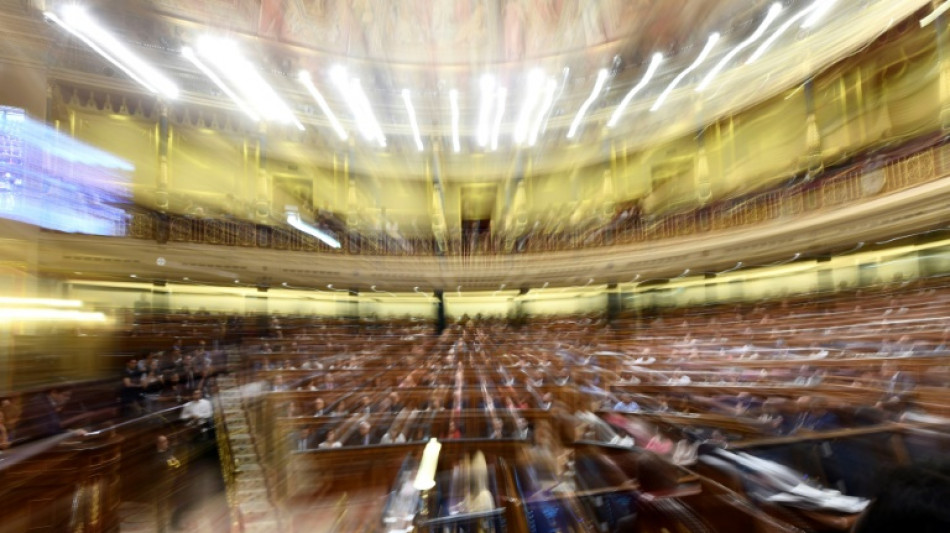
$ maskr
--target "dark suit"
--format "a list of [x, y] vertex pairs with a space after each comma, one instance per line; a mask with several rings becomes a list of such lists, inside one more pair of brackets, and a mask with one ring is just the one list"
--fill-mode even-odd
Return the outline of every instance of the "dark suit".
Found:
[[301, 431], [296, 433], [293, 437], [291, 443], [291, 447], [292, 451], [303, 451], [316, 448], [317, 442], [317, 437], [313, 431], [308, 434]]
[[375, 438], [374, 432], [371, 428], [370, 430], [365, 436], [360, 434], [358, 430], [353, 432], [346, 444], [350, 446], [361, 446], [374, 444], [379, 441]]
[[47, 437], [59, 434], [63, 431], [60, 415], [52, 401], [47, 394], [40, 394], [33, 397], [24, 408], [22, 418], [25, 424], [24, 429], [21, 436], [27, 439], [34, 439]]

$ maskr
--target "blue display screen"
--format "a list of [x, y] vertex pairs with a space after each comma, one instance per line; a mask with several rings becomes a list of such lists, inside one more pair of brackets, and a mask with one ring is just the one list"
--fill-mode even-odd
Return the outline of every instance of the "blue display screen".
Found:
[[111, 154], [88, 145], [61, 133], [42, 122], [32, 119], [20, 108], [0, 106], [0, 217], [59, 231], [100, 235], [124, 235], [128, 215], [122, 205], [130, 202], [130, 177], [135, 166]]

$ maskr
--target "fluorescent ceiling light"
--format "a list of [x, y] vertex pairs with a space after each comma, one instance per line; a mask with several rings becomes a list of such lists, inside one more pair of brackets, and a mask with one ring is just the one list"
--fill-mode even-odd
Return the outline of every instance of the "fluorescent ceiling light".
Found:
[[837, 0], [816, 0], [813, 5], [810, 16], [802, 23], [801, 28], [804, 29], [808, 29], [814, 27], [831, 9], [833, 7]]
[[651, 108], [651, 112], [658, 110], [662, 105], [672, 91], [685, 77], [699, 66], [705, 59], [718, 41], [720, 37], [720, 33], [714, 33], [709, 36], [704, 47], [692, 64], [691, 64], [678, 75], [674, 79], [669, 85], [661, 94]]
[[449, 94], [451, 113], [452, 139], [453, 150], [456, 154], [460, 152], [459, 125], [459, 107], [458, 98], [459, 94], [457, 89], [451, 89]]
[[298, 213], [294, 211], [288, 211], [286, 215], [287, 223], [293, 227], [318, 239], [329, 246], [336, 249], [341, 247], [340, 242], [335, 238], [329, 234], [311, 225], [306, 223], [301, 220]]
[[179, 94], [178, 86], [137, 56], [125, 45], [88, 15], [84, 8], [77, 5], [67, 5], [61, 9], [62, 19], [52, 12], [44, 12], [45, 17], [69, 32], [151, 92], [174, 100]]
[[750, 64], [760, 58], [771, 45], [792, 26], [810, 13], [822, 2], [827, 0], [816, 0], [814, 3], [797, 13], [776, 29], [774, 33], [767, 38], [746, 61], [746, 64]]
[[328, 105], [322, 94], [318, 90], [314, 84], [308, 71], [301, 70], [298, 76], [299, 81], [303, 84], [316, 102], [324, 114], [329, 120], [333, 129], [341, 140], [347, 140], [348, 136], [337, 118]]
[[549, 79], [545, 87], [543, 101], [534, 121], [529, 136], [528, 142], [529, 146], [534, 146], [536, 143], [547, 115], [553, 104], [557, 84], [553, 79]]
[[479, 146], [484, 147], [489, 143], [491, 114], [492, 104], [495, 86], [495, 80], [493, 76], [489, 74], [484, 74], [480, 80], [481, 95], [477, 136], [477, 142]]
[[0, 297], [0, 305], [7, 306], [20, 306], [18, 305], [37, 306], [62, 307], [77, 308], [81, 307], [82, 302], [78, 300], [52, 299], [44, 298], [31, 298], [9, 297]]
[[765, 17], [753, 34], [736, 46], [719, 61], [709, 72], [696, 88], [697, 93], [705, 90], [726, 65], [733, 60], [735, 56], [761, 37], [774, 20], [778, 17], [782, 10], [781, 4], [776, 2], [771, 5]]
[[495, 115], [493, 123], [490, 145], [492, 151], [497, 150], [501, 121], [505, 112], [507, 92], [506, 88], [501, 87], [497, 89], [495, 100]]
[[409, 89], [402, 89], [402, 97], [407, 110], [412, 131], [416, 146], [419, 151], [423, 151], [424, 148], [414, 109]]
[[655, 73], [657, 69], [664, 59], [662, 53], [654, 53], [650, 63], [644, 75], [638, 84], [633, 87], [622, 100], [607, 123], [607, 127], [611, 128], [615, 126], [623, 112], [630, 102], [648, 83]]
[[937, 7], [931, 13], [924, 17], [919, 21], [921, 27], [924, 27], [935, 21], [936, 19], [945, 13], [950, 9], [950, 0], [947, 0]]
[[541, 103], [543, 95], [544, 85], [543, 87], [544, 75], [540, 69], [533, 69], [529, 74], [521, 110], [519, 113], [514, 132], [514, 140], [516, 144], [520, 144], [524, 143], [528, 136], [532, 115], [537, 105]]
[[41, 321], [65, 321], [88, 322], [106, 322], [106, 316], [100, 312], [95, 312], [41, 308], [11, 308], [9, 309], [0, 309], [0, 322]]
[[373, 112], [372, 107], [364, 90], [359, 79], [353, 78], [352, 84], [358, 104], [362, 109], [363, 116], [367, 118], [375, 138], [379, 143], [381, 147], [385, 147], [387, 143], [385, 136], [382, 131], [382, 129]]
[[261, 121], [260, 116], [252, 109], [250, 105], [246, 102], [238, 95], [206, 65], [201, 61], [190, 47], [184, 47], [181, 53], [187, 59], [203, 73], [220, 89], [247, 115], [254, 121]]
[[353, 115], [361, 134], [366, 140], [376, 140], [382, 147], [386, 147], [386, 139], [381, 127], [374, 114], [372, 108], [359, 80], [355, 78], [351, 78], [343, 67], [337, 65], [330, 69], [331, 79], [336, 86], [338, 91], [345, 100]]
[[[264, 79], [257, 70], [241, 53], [234, 41], [227, 39], [208, 36], [202, 36], [198, 41], [194, 51], [187, 49], [183, 50], [183, 55], [190, 59], [197, 55], [208, 63], [192, 61], [204, 72], [213, 71], [219, 75], [211, 79], [224, 90], [225, 86], [230, 87], [229, 94], [239, 94], [240, 98], [234, 101], [240, 106], [242, 101], [245, 106], [253, 108], [256, 114], [263, 119], [295, 125], [298, 129], [303, 130], [303, 125], [299, 122], [290, 108]], [[203, 63], [203, 67], [197, 63]]]
[[578, 111], [568, 131], [567, 136], [570, 139], [574, 137], [584, 116], [601, 91], [609, 74], [607, 69], [599, 69], [594, 87], [589, 96], [584, 102]]

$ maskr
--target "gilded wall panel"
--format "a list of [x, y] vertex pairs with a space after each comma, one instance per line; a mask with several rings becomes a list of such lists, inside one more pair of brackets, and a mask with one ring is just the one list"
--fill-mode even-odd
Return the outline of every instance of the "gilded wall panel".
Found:
[[251, 180], [256, 174], [256, 164], [253, 157], [245, 154], [243, 139], [228, 133], [216, 130], [186, 126], [172, 126], [171, 131], [171, 139], [169, 147], [169, 163], [170, 185], [174, 190], [191, 193], [211, 193], [230, 196], [237, 201], [254, 202], [255, 189]]
[[149, 190], [156, 185], [158, 177], [158, 158], [157, 129], [155, 123], [147, 119], [131, 115], [110, 114], [87, 108], [74, 108], [69, 111], [74, 114], [75, 124], [75, 137], [125, 160], [134, 165], [135, 169], [132, 176], [134, 191]]
[[735, 161], [726, 170], [730, 192], [749, 191], [776, 183], [799, 171], [803, 166], [803, 157], [806, 152], [806, 108], [802, 92], [798, 91], [785, 98], [778, 98], [756, 107], [743, 114], [740, 120], [736, 120], [734, 139]]

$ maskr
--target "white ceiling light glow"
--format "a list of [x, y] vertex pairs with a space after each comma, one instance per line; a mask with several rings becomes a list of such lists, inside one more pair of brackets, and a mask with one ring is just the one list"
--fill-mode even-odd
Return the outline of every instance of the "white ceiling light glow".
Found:
[[[298, 121], [293, 112], [258, 72], [256, 68], [242, 55], [235, 42], [229, 39], [206, 36], [199, 38], [194, 50], [185, 47], [181, 53], [206, 74], [212, 70], [218, 75], [211, 78], [220, 88], [230, 87], [226, 92], [241, 107], [251, 107], [261, 119], [294, 125], [302, 131], [304, 126]], [[235, 94], [240, 95], [236, 100]]]
[[924, 27], [935, 21], [938, 18], [949, 10], [950, 10], [950, 0], [946, 0], [932, 11], [931, 13], [919, 20], [920, 27]]
[[451, 112], [452, 144], [454, 153], [460, 153], [459, 114], [459, 104], [458, 100], [459, 94], [457, 89], [451, 89], [449, 95]]
[[423, 151], [424, 148], [420, 132], [417, 121], [416, 116], [409, 89], [403, 89], [401, 94], [406, 108], [410, 123], [411, 128], [413, 133], [413, 137], [418, 151]]
[[751, 64], [761, 57], [783, 34], [799, 21], [810, 14], [818, 7], [820, 3], [828, 0], [816, 0], [816, 1], [787, 20], [772, 33], [755, 51], [746, 61], [746, 64]]
[[330, 122], [333, 129], [341, 140], [348, 140], [348, 135], [335, 115], [330, 108], [323, 96], [315, 86], [309, 73], [305, 70], [301, 70], [298, 76], [298, 80], [302, 83]]
[[353, 115], [361, 135], [367, 140], [374, 140], [384, 147], [386, 146], [386, 139], [381, 127], [374, 114], [368, 99], [362, 87], [359, 79], [350, 77], [344, 68], [338, 65], [330, 69], [330, 76], [338, 91], [345, 100]]
[[246, 102], [238, 95], [213, 71], [205, 64], [201, 61], [190, 47], [183, 47], [181, 54], [194, 65], [204, 74], [220, 89], [249, 117], [256, 122], [261, 120], [260, 116], [252, 109], [250, 105]]
[[534, 69], [528, 74], [527, 86], [525, 91], [521, 109], [519, 113], [515, 128], [513, 137], [516, 144], [522, 144], [527, 140], [533, 112], [537, 105], [541, 103], [544, 89], [544, 73], [539, 69]]
[[816, 0], [812, 7], [811, 15], [802, 23], [801, 28], [804, 29], [809, 29], [817, 25], [818, 22], [829, 12], [836, 2], [838, 0]]
[[650, 63], [646, 71], [638, 84], [633, 87], [622, 100], [615, 110], [607, 124], [608, 129], [615, 126], [626, 108], [635, 96], [649, 83], [663, 59], [662, 53], [654, 53]]
[[594, 87], [587, 99], [583, 103], [571, 124], [566, 138], [573, 139], [583, 118], [594, 101], [600, 93], [607, 79], [609, 73], [607, 69], [599, 69]]
[[711, 83], [715, 76], [719, 74], [723, 68], [733, 60], [736, 55], [760, 38], [776, 18], [778, 17], [782, 10], [781, 4], [776, 2], [771, 5], [765, 17], [753, 34], [736, 46], [719, 61], [696, 87], [696, 91], [700, 92], [706, 89]]
[[318, 239], [329, 246], [336, 249], [341, 247], [340, 242], [331, 235], [301, 220], [299, 214], [296, 210], [288, 210], [286, 214], [286, 219], [288, 224], [302, 232], [306, 233]]
[[549, 79], [545, 86], [542, 104], [538, 111], [529, 134], [528, 142], [529, 146], [535, 146], [548, 113], [553, 105], [555, 92], [557, 87], [557, 83], [553, 79]]
[[706, 58], [712, 49], [718, 41], [720, 37], [720, 33], [714, 33], [709, 36], [704, 47], [700, 53], [692, 63], [678, 75], [674, 79], [661, 94], [649, 111], [654, 112], [661, 107], [675, 87], [688, 75], [697, 68]]
[[495, 90], [495, 80], [493, 76], [489, 74], [483, 74], [480, 80], [480, 93], [481, 91], [479, 116], [477, 134], [477, 142], [479, 146], [484, 147], [488, 145], [490, 134], [491, 113]]
[[507, 91], [505, 87], [499, 87], [496, 92], [494, 109], [495, 107], [495, 114], [493, 122], [490, 145], [492, 151], [497, 150], [500, 131], [501, 122], [504, 115], [506, 105]]
[[153, 93], [171, 99], [177, 98], [179, 94], [178, 86], [140, 58], [97, 22], [82, 7], [75, 5], [66, 5], [61, 10], [62, 19], [53, 12], [44, 12], [45, 17], [52, 21], [83, 42], [138, 83]]

